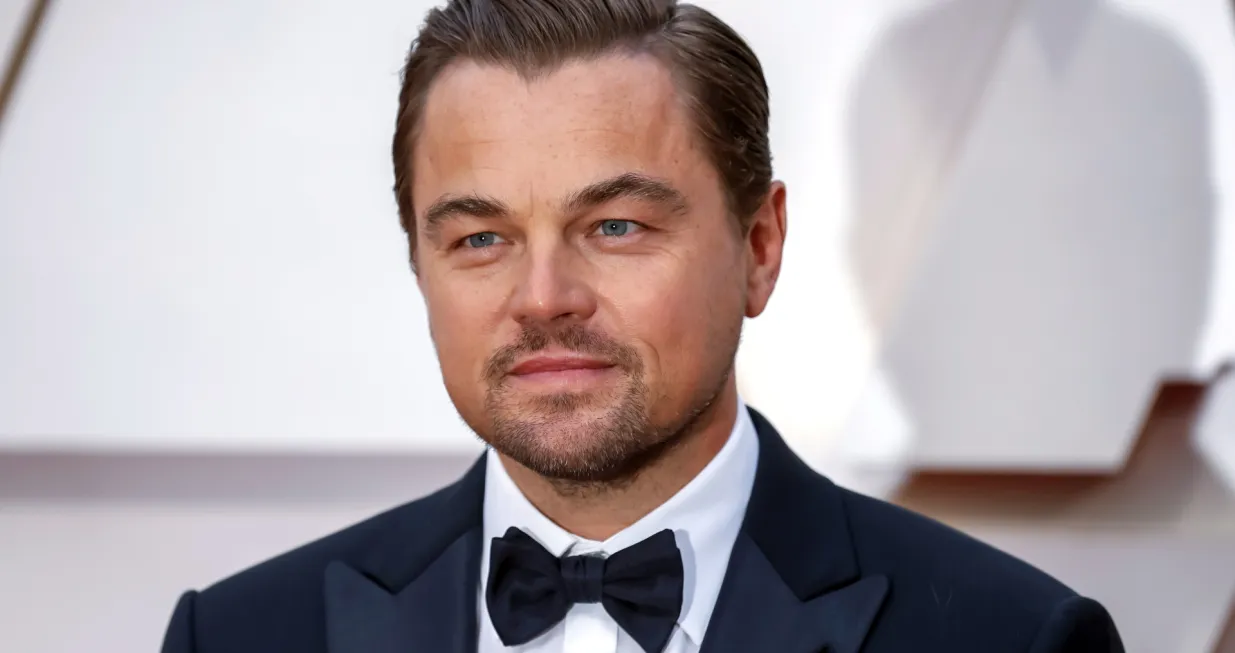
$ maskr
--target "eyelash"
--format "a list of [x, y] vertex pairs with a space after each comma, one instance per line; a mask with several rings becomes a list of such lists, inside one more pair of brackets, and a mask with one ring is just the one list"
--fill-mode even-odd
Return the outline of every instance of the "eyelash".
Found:
[[[606, 219], [598, 222], [594, 225], [592, 231], [594, 232], [605, 224], [614, 222], [619, 223], [627, 223], [635, 226], [637, 230], [648, 228], [644, 225], [634, 220], [626, 219]], [[613, 236], [619, 238], [629, 234], [624, 234], [621, 236]]]
[[[486, 249], [493, 246], [489, 245], [484, 247], [468, 247], [467, 242], [473, 237], [485, 234], [492, 234], [500, 239], [500, 236], [494, 232], [490, 231], [483, 231], [470, 234], [458, 240], [453, 247], [456, 249], [473, 249], [475, 250]], [[623, 219], [605, 219], [594, 224], [590, 233], [593, 233], [607, 223], [627, 223], [636, 227], [636, 229], [647, 229], [647, 226], [635, 220]], [[617, 238], [621, 238], [630, 234], [617, 235], [612, 237]]]
[[468, 241], [473, 237], [487, 234], [491, 234], [496, 237], [500, 238], [500, 236], [494, 232], [490, 231], [484, 231], [470, 234], [460, 239], [454, 244], [453, 249], [473, 249], [475, 250], [486, 249], [492, 246], [491, 245], [484, 247], [468, 247]]

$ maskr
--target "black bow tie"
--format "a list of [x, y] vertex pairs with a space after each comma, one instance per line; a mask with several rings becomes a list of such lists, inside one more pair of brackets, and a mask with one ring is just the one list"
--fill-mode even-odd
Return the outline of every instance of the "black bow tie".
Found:
[[660, 653], [668, 642], [680, 612], [683, 592], [683, 566], [672, 530], [665, 530], [606, 558], [584, 555], [556, 557], [520, 529], [511, 527], [504, 536], [492, 540], [486, 598], [490, 619], [505, 646], [521, 645], [539, 636], [561, 621], [574, 603], [600, 603], [617, 624], [648, 653]]

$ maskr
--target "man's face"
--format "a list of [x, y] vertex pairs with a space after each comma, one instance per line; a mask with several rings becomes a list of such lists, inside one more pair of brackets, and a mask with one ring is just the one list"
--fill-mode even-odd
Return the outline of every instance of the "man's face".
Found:
[[499, 452], [546, 477], [578, 481], [610, 480], [627, 475], [674, 440], [728, 383], [750, 289], [748, 244], [727, 209], [719, 176], [698, 143], [691, 120], [665, 68], [650, 57], [611, 57], [569, 64], [530, 83], [504, 68], [459, 61], [442, 73], [429, 94], [413, 159], [418, 278], [448, 393], [468, 425]]

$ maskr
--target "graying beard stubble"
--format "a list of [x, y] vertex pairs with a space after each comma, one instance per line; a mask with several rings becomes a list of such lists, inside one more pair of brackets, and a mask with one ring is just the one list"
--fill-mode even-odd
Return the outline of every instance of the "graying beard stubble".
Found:
[[[696, 431], [700, 420], [714, 404], [734, 370], [732, 360], [712, 392], [676, 424], [659, 430], [649, 423], [647, 401], [648, 389], [642, 378], [642, 361], [633, 351], [589, 332], [577, 324], [552, 334], [526, 328], [517, 342], [496, 352], [486, 366], [485, 375], [489, 388], [486, 398], [486, 409], [493, 429], [492, 446], [550, 481], [561, 495], [575, 496], [628, 486], [648, 464], [662, 457], [686, 440]], [[607, 432], [596, 455], [585, 461], [559, 459], [536, 449], [538, 419], [510, 419], [499, 410], [502, 397], [502, 377], [519, 356], [546, 348], [553, 341], [571, 350], [601, 356], [614, 361], [629, 374], [632, 382], [621, 398], [616, 411], [603, 420]], [[573, 412], [584, 398], [564, 393], [539, 398], [535, 412], [550, 415]]]

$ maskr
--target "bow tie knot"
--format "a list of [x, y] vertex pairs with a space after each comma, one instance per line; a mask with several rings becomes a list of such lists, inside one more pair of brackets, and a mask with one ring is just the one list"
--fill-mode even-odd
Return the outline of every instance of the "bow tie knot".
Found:
[[576, 555], [563, 557], [560, 564], [560, 569], [565, 589], [567, 600], [572, 603], [601, 603], [603, 596], [605, 559], [597, 555]]
[[606, 558], [596, 555], [554, 556], [524, 532], [512, 526], [503, 537], [493, 539], [490, 551], [490, 566], [485, 595], [491, 623], [505, 646], [515, 646], [529, 642], [559, 623], [575, 603], [600, 603], [617, 624], [648, 653], [660, 653], [668, 643], [680, 613], [683, 593], [683, 570], [681, 558], [672, 530], [665, 530]]

